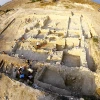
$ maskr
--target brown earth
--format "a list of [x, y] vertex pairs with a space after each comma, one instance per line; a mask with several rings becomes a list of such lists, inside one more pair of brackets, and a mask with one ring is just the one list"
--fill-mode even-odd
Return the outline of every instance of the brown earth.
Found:
[[[11, 13], [11, 14], [7, 13], [0, 12], [0, 23], [2, 23], [6, 20], [8, 16], [10, 16], [15, 13], [18, 9], [22, 9], [33, 8], [31, 9], [37, 8], [42, 12], [43, 9], [49, 10], [51, 9], [55, 11], [61, 10], [64, 14], [64, 11], [73, 11], [74, 13], [78, 13], [77, 12], [87, 16], [88, 18], [88, 19], [92, 20], [93, 26], [93, 27], [100, 38], [100, 28], [99, 30], [100, 22], [100, 12], [98, 12], [98, 7], [99, 9], [100, 5], [93, 3], [87, 2], [89, 3], [82, 1], [81, 2], [78, 0], [74, 1], [72, 0], [70, 1], [62, 0], [62, 2], [59, 1], [59, 2], [51, 4], [45, 4], [38, 2], [32, 3], [31, 4], [29, 0], [14, 0], [11, 2], [7, 3], [1, 7], [0, 6], [0, 10], [2, 10], [7, 11], [5, 10], [10, 9], [14, 9], [14, 11], [12, 10]], [[10, 79], [7, 76], [3, 75], [2, 79], [0, 81], [0, 94], [1, 100], [4, 100], [4, 97], [6, 97], [10, 98], [10, 100], [44, 100], [51, 100], [56, 98], [49, 94], [47, 94], [38, 90], [36, 90], [24, 85], [25, 84], [20, 84], [20, 83]], [[13, 43], [13, 40], [19, 37], [15, 36], [17, 31], [20, 26], [20, 22], [21, 21], [17, 20], [15, 22], [12, 27], [8, 28], [3, 34], [4, 34], [4, 37], [0, 39], [0, 51], [1, 51], [7, 48], [8, 49], [9, 49], [9, 46], [8, 47], [5, 42], [8, 42], [8, 44], [10, 45], [14, 44]], [[95, 78], [97, 86], [98, 88], [100, 84], [99, 82], [100, 80], [99, 74], [100, 72], [100, 49], [97, 42], [96, 44], [92, 39], [90, 43], [90, 47], [91, 55], [92, 55], [96, 65], [98, 74], [94, 73], [96, 78]], [[3, 24], [1, 28], [0, 26], [0, 33], [2, 30], [5, 26]], [[10, 36], [7, 34], [5, 33], [8, 33], [12, 35]], [[15, 23], [16, 25], [15, 27], [14, 25]], [[4, 58], [4, 56], [0, 58]], [[10, 42], [8, 41], [12, 42], [12, 43], [9, 43]], [[14, 32], [11, 31], [14, 30]], [[24, 63], [22, 62], [21, 62], [22, 64]], [[6, 56], [5, 58], [7, 58]], [[42, 7], [42, 10], [41, 9]]]

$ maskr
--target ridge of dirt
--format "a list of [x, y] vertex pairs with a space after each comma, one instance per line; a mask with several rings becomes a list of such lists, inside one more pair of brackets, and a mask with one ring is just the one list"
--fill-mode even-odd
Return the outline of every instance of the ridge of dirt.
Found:
[[[59, 23], [54, 23], [55, 22], [59, 19], [61, 18], [62, 21], [65, 21], [60, 17], [62, 16], [67, 20], [68, 15], [69, 17], [69, 21], [67, 22], [70, 22], [71, 18], [74, 18], [73, 15], [77, 15], [76, 18], [79, 17], [81, 15], [80, 19], [81, 18], [83, 18], [83, 15], [88, 24], [92, 22], [91, 26], [96, 32], [98, 36], [98, 40], [100, 40], [100, 28], [99, 30], [100, 22], [100, 13], [98, 10], [98, 9], [100, 6], [100, 5], [93, 3], [89, 2], [91, 1], [81, 0], [83, 1], [78, 0], [74, 1], [75, 0], [65, 0], [59, 1], [55, 3], [39, 3], [41, 2], [30, 3], [30, 0], [14, 0], [12, 1], [7, 3], [1, 7], [0, 8], [0, 33], [8, 24], [9, 26], [9, 21], [10, 23], [13, 18], [17, 19], [12, 23], [12, 25], [8, 27], [6, 31], [4, 31], [0, 38], [0, 52], [4, 51], [13, 52], [11, 51], [12, 49], [14, 44], [17, 44], [18, 48], [18, 50], [21, 45], [21, 42], [18, 42], [18, 44], [17, 43], [15, 40], [21, 38], [24, 33], [22, 28], [26, 25], [28, 25], [27, 22], [24, 22], [28, 19], [26, 18], [32, 18], [39, 22], [39, 18], [40, 18], [41, 20], [44, 15], [47, 16], [46, 18], [50, 20], [47, 22], [49, 29], [50, 27], [49, 25], [50, 25], [53, 27], [57, 27], [57, 24], [59, 27]], [[87, 47], [86, 43], [87, 44], [88, 43], [87, 38], [84, 44], [86, 45], [85, 49], [88, 49], [89, 47], [89, 52], [91, 52], [91, 55], [88, 53], [89, 56], [92, 56], [93, 59], [92, 59], [95, 63], [96, 64], [94, 66], [90, 66], [91, 67], [91, 68], [96, 66], [97, 70], [96, 70], [93, 72], [89, 70], [87, 70], [87, 68], [80, 67], [79, 70], [76, 68], [77, 69], [76, 73], [72, 72], [74, 68], [70, 69], [70, 68], [74, 63], [74, 65], [79, 67], [80, 65], [80, 60], [79, 62], [80, 57], [78, 56], [74, 56], [70, 54], [65, 57], [64, 61], [68, 63], [65, 65], [69, 68], [68, 74], [71, 73], [77, 75], [79, 72], [79, 79], [81, 75], [82, 76], [86, 76], [83, 79], [85, 80], [83, 84], [83, 91], [88, 94], [89, 91], [91, 93], [92, 90], [93, 95], [100, 95], [100, 75], [99, 77], [100, 71], [100, 49], [98, 45], [92, 40], [94, 38], [88, 40], [90, 41]], [[27, 86], [23, 84], [12, 79], [12, 80], [8, 77], [3, 74], [1, 79], [0, 82], [0, 94], [1, 100], [4, 100], [4, 98], [9, 98], [12, 100], [59, 100], [57, 97], [57, 96], [49, 94], [50, 93], [43, 92], [40, 90], [34, 89]], [[6, 62], [14, 63], [16, 66], [18, 65], [18, 67], [22, 66], [27, 65], [26, 62], [21, 59], [17, 60], [12, 57], [2, 55], [1, 53], [0, 56], [0, 60], [2, 60], [2, 59]], [[61, 24], [60, 28], [64, 29], [65, 28], [64, 24], [65, 22], [62, 24]], [[73, 20], [74, 25], [76, 23], [74, 22], [78, 19]], [[24, 41], [22, 44], [22, 47], [24, 47]], [[41, 63], [40, 64], [41, 69], [43, 67]], [[68, 73], [66, 69], [64, 74]], [[45, 56], [41, 58], [45, 60]], [[78, 48], [75, 53], [76, 55], [78, 50]], [[31, 58], [31, 53], [29, 54], [30, 58]], [[90, 65], [92, 64], [91, 63], [94, 64], [93, 62], [90, 62]], [[21, 64], [17, 64], [14, 62], [20, 63]], [[50, 18], [54, 20], [53, 21], [49, 19]], [[49, 24], [51, 21], [53, 24]], [[69, 63], [71, 60], [71, 66]], [[48, 18], [48, 14], [51, 16], [49, 17]], [[38, 19], [38, 20], [34, 18], [37, 17]], [[56, 56], [53, 58], [55, 59], [57, 57]], [[45, 22], [45, 16], [43, 20], [44, 20]], [[69, 67], [66, 65], [69, 64]], [[31, 49], [32, 51], [33, 53], [33, 49]], [[37, 52], [41, 52], [39, 51], [37, 50]], [[45, 27], [41, 27], [44, 28], [45, 30]], [[12, 50], [14, 51], [15, 48]], [[51, 76], [47, 74], [49, 73], [46, 74], [49, 76]], [[86, 87], [87, 85], [88, 84], [88, 87]], [[58, 19], [55, 18], [58, 17]], [[41, 37], [42, 36], [38, 37], [41, 38]], [[28, 46], [25, 47], [28, 48]], [[58, 64], [60, 63], [58, 62], [57, 62]], [[64, 66], [60, 67], [63, 68], [63, 67]], [[46, 82], [48, 80], [47, 78]], [[91, 84], [89, 84], [90, 81]], [[72, 28], [74, 27], [73, 25]], [[72, 31], [74, 30], [69, 30]], [[44, 53], [45, 54], [48, 52]], [[54, 53], [53, 56], [55, 55]], [[99, 93], [94, 93], [97, 92]], [[65, 17], [66, 15], [66, 19]], [[75, 60], [75, 64], [74, 62]], [[92, 87], [93, 85], [93, 89]]]

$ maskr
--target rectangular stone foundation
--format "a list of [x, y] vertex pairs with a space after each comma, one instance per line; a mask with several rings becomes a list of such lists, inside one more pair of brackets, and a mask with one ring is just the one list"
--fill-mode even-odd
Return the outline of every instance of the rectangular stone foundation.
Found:
[[64, 51], [62, 59], [62, 64], [67, 66], [68, 67], [80, 67], [80, 62], [81, 64], [80, 60], [81, 62], [80, 56], [81, 50], [77, 48], [78, 49], [73, 48], [75, 49], [71, 49], [67, 51]]
[[69, 67], [80, 67], [80, 57], [78, 56], [73, 55], [69, 54], [65, 54], [67, 55], [63, 55], [63, 60], [62, 60], [64, 64], [65, 65]]
[[65, 96], [69, 96], [72, 94], [70, 92], [66, 90], [66, 86], [65, 86], [63, 78], [60, 76], [60, 74], [55, 71], [52, 70], [46, 67], [44, 68], [40, 71], [38, 72], [37, 73], [35, 77], [34, 83], [37, 84], [37, 85], [45, 90], [52, 92], [59, 95]]

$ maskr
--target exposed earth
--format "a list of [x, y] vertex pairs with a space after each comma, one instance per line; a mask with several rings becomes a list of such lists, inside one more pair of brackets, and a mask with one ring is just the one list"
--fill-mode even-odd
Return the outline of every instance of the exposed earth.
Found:
[[[35, 2], [33, 3], [27, 0], [14, 0], [0, 7], [0, 66], [1, 75], [0, 82], [0, 100], [99, 100], [100, 98], [100, 32], [99, 28], [100, 24], [100, 13], [98, 10], [100, 5], [94, 3], [82, 1], [81, 2], [72, 0], [69, 1], [65, 0], [54, 2]], [[23, 81], [22, 79], [17, 79], [14, 77], [15, 73], [14, 68], [20, 68], [26, 67], [34, 71], [33, 75], [34, 79], [31, 81], [31, 85], [27, 84], [27, 80]]]

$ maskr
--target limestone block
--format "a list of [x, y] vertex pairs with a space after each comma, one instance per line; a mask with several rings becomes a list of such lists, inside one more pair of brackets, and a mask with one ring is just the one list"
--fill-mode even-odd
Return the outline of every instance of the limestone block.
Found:
[[24, 39], [32, 38], [37, 36], [39, 34], [39, 30], [33, 29], [35, 30], [32, 30], [24, 34]]
[[26, 33], [26, 29], [29, 30], [31, 30], [39, 24], [37, 21], [35, 21], [31, 23], [25, 25], [23, 29], [25, 30], [25, 34]]
[[29, 32], [24, 34], [24, 39], [27, 39], [31, 37], [31, 33]]
[[57, 52], [53, 52], [53, 54], [50, 54], [47, 59], [47, 61], [52, 61], [56, 62], [54, 61], [61, 63], [63, 55], [63, 51], [55, 51]]
[[57, 45], [60, 45], [65, 46], [65, 39], [63, 38], [58, 38], [56, 42]]
[[87, 38], [91, 38], [91, 35], [89, 30], [87, 33]]
[[92, 36], [97, 37], [98, 37], [98, 36], [94, 29], [91, 27], [91, 32]]
[[86, 52], [84, 48], [82, 52], [81, 51], [80, 60], [80, 65], [84, 67], [87, 67], [88, 68], [87, 60], [86, 59]]
[[96, 88], [96, 92], [100, 97], [100, 74], [95, 74], [95, 78]]
[[77, 38], [66, 38], [66, 42], [67, 48], [79, 47], [79, 39]]
[[74, 48], [69, 50], [66, 52], [66, 53], [77, 56], [80, 56], [81, 50], [80, 48], [76, 49], [78, 48]]
[[48, 33], [49, 31], [49, 29], [41, 29], [40, 32], [43, 33]]
[[92, 23], [91, 25], [91, 21], [90, 23], [86, 18], [89, 28], [90, 28], [91, 35], [95, 37], [99, 37], [98, 36], [94, 29]]
[[81, 38], [81, 47], [83, 47], [84, 49], [85, 45], [85, 39], [83, 35]]
[[49, 19], [49, 16], [47, 16], [45, 17], [41, 19], [40, 19], [39, 23], [42, 28], [45, 24], [46, 24]]
[[80, 30], [68, 30], [68, 37], [79, 38], [80, 36]]
[[57, 66], [58, 65], [62, 64], [60, 62], [56, 62]]

